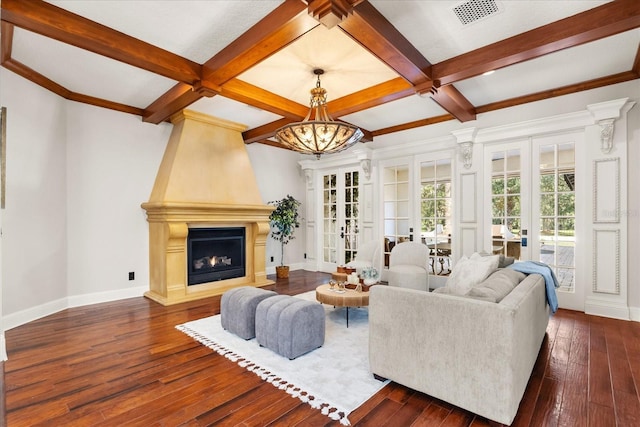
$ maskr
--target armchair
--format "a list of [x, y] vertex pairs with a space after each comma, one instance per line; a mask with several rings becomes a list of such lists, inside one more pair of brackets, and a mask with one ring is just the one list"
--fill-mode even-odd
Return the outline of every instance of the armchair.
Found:
[[380, 274], [382, 271], [382, 246], [378, 241], [374, 240], [361, 244], [357, 251], [355, 259], [347, 264], [348, 267], [356, 268], [359, 274], [364, 267], [374, 267]]
[[392, 248], [390, 256], [390, 263], [387, 277], [389, 286], [393, 286], [428, 291], [429, 287], [428, 270], [429, 254], [429, 250], [427, 246], [423, 244], [415, 242], [402, 242]]

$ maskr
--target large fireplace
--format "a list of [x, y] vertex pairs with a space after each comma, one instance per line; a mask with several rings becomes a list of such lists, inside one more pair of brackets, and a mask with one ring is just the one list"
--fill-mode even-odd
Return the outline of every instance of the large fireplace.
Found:
[[245, 276], [245, 229], [233, 227], [226, 228], [206, 228], [190, 229], [188, 235], [187, 251], [188, 255], [188, 285], [195, 285], [210, 282], [237, 278]]
[[222, 294], [229, 289], [240, 286], [263, 286], [275, 283], [266, 277], [266, 241], [269, 231], [269, 215], [274, 208], [263, 203], [241, 133], [246, 127], [189, 110], [185, 110], [171, 117], [173, 128], [148, 202], [141, 204], [147, 213], [149, 225], [150, 290], [144, 295], [164, 305], [169, 305]]

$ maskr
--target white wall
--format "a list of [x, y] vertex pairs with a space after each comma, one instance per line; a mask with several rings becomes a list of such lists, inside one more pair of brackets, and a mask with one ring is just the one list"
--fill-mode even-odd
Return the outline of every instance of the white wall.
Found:
[[[246, 147], [258, 182], [258, 186], [264, 203], [281, 199], [289, 194], [304, 204], [300, 208], [301, 223], [299, 229], [294, 234], [294, 239], [285, 246], [284, 263], [294, 269], [302, 268], [304, 262], [305, 240], [305, 224], [306, 218], [304, 218], [305, 188], [306, 184], [304, 176], [297, 162], [301, 157], [298, 153], [261, 144], [251, 144]], [[269, 237], [267, 241], [267, 273], [271, 274], [275, 273], [275, 266], [280, 265], [280, 258], [281, 254], [279, 242]], [[270, 261], [272, 256], [275, 261]]]
[[[32, 307], [46, 305], [54, 306], [67, 295], [66, 238], [66, 172], [65, 131], [66, 102], [57, 96], [27, 81], [4, 69], [0, 69], [1, 102], [7, 109], [6, 176], [6, 208], [3, 214], [3, 281], [3, 315], [6, 316]], [[11, 325], [5, 321], [5, 329]]]
[[[117, 291], [129, 288], [142, 287], [147, 291], [149, 282], [148, 239], [148, 225], [145, 212], [141, 207], [141, 203], [148, 201], [172, 126], [166, 123], [158, 125], [143, 123], [139, 117], [73, 102], [68, 103], [67, 134], [68, 284], [68, 295], [73, 297], [101, 292]], [[128, 272], [135, 272], [135, 280], [128, 281]]]

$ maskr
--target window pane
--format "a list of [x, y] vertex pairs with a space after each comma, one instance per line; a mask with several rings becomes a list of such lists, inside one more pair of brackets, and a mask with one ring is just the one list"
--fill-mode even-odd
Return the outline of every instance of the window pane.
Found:
[[520, 235], [520, 218], [508, 218], [507, 221], [507, 227], [510, 232], [516, 235]]
[[504, 172], [505, 170], [504, 163], [504, 153], [499, 152], [501, 153], [493, 153], [492, 160], [492, 171], [495, 172]]
[[543, 192], [551, 192], [555, 191], [555, 174], [553, 173], [547, 173], [549, 172], [542, 174], [540, 177], [540, 191]]
[[504, 197], [500, 196], [496, 197], [492, 197], [492, 216], [495, 217], [500, 217], [504, 215], [504, 207], [505, 209], [504, 202]]
[[516, 177], [511, 177], [507, 179], [507, 193], [510, 194], [519, 194], [520, 192], [520, 177], [518, 176]]
[[520, 216], [520, 196], [507, 196], [507, 204], [506, 215], [509, 216]]
[[408, 189], [408, 183], [399, 183], [397, 186], [397, 200], [407, 200], [409, 196]]
[[575, 193], [563, 193], [558, 195], [558, 216], [575, 216]]
[[421, 196], [423, 199], [428, 198], [434, 198], [435, 196], [435, 185], [432, 183], [426, 183], [428, 184], [423, 184], [422, 188], [422, 192]]
[[542, 194], [540, 198], [540, 215], [545, 216], [555, 216], [555, 194]]
[[541, 237], [548, 236], [554, 236], [555, 234], [555, 219], [553, 218], [542, 218], [541, 221], [541, 226], [540, 233]]
[[575, 236], [575, 218], [558, 218], [558, 236], [572, 237], [571, 238]]
[[492, 194], [496, 195], [505, 193], [505, 180], [501, 177], [493, 177], [492, 180]]
[[433, 200], [426, 200], [422, 202], [422, 216], [425, 217], [435, 217], [435, 201]]

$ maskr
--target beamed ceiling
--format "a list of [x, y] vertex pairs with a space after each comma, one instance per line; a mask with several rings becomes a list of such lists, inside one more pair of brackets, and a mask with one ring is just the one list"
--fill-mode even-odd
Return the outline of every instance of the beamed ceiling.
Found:
[[275, 146], [274, 131], [286, 123], [302, 119], [308, 110], [309, 91], [315, 84], [314, 68], [323, 68], [322, 84], [329, 96], [329, 112], [334, 118], [358, 125], [365, 132], [364, 144], [378, 137], [449, 121], [470, 122], [483, 113], [640, 78], [640, 0], [590, 1], [530, 1], [490, 0], [444, 1], [340, 0], [169, 1], [135, 0], [70, 1], [1, 0], [1, 63], [5, 68], [67, 99], [140, 116], [144, 122], [159, 124], [184, 107], [248, 125], [243, 135], [246, 143], [263, 143]]

